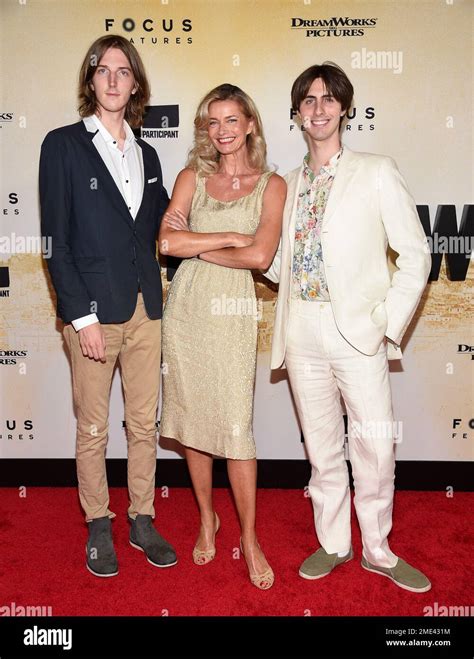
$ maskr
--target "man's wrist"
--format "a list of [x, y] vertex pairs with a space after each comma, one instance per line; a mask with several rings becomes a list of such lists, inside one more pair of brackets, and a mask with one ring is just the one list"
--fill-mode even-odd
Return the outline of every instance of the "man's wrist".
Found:
[[92, 313], [74, 320], [70, 322], [76, 332], [92, 324], [99, 322], [99, 320], [96, 314]]
[[385, 335], [385, 337], [387, 340], [387, 341], [391, 343], [395, 348], [400, 349], [400, 344], [398, 344], [393, 340], [389, 337]]

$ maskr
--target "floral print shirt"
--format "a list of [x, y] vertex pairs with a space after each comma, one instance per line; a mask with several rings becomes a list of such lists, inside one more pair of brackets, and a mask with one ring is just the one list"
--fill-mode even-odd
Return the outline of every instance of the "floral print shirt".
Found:
[[330, 300], [325, 274], [321, 244], [321, 226], [327, 202], [339, 161], [343, 148], [330, 159], [328, 164], [321, 167], [319, 174], [315, 175], [309, 165], [309, 153], [304, 157], [302, 181], [297, 204], [294, 250], [292, 273], [292, 296], [299, 299], [308, 300]]

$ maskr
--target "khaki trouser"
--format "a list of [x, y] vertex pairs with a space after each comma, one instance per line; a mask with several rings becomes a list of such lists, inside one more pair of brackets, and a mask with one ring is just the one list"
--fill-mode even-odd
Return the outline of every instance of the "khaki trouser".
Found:
[[128, 484], [130, 504], [128, 512], [133, 519], [138, 514], [154, 515], [155, 472], [156, 466], [156, 418], [160, 381], [161, 337], [161, 320], [149, 320], [145, 311], [142, 294], [139, 292], [135, 312], [130, 320], [120, 324], [102, 324], [106, 342], [106, 362], [102, 363], [83, 356], [78, 336], [71, 324], [64, 327], [64, 336], [71, 355], [74, 396], [77, 419], [76, 459], [80, 501], [85, 513], [86, 521], [107, 516], [111, 518], [116, 516], [109, 508], [109, 497], [105, 464], [105, 456], [108, 437], [108, 423], [111, 382], [117, 358], [120, 362], [125, 402], [125, 419], [127, 430], [128, 452]]

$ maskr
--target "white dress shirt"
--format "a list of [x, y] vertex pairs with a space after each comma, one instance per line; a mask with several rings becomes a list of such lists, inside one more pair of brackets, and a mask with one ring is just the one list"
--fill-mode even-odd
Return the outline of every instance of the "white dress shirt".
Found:
[[[122, 152], [119, 148], [118, 143], [95, 114], [82, 120], [89, 132], [96, 133], [92, 141], [123, 197], [134, 221], [140, 207], [143, 195], [144, 181], [143, 159], [142, 152], [128, 123], [124, 119], [124, 128], [126, 136]], [[98, 321], [97, 315], [93, 313], [72, 321], [73, 328], [77, 331]]]

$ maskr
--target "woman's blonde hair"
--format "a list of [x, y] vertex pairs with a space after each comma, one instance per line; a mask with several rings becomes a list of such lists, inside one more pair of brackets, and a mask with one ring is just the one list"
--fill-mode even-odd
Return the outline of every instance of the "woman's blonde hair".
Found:
[[194, 121], [194, 144], [189, 154], [186, 166], [194, 170], [200, 175], [209, 176], [217, 172], [219, 166], [220, 154], [211, 141], [208, 134], [209, 108], [210, 104], [216, 101], [233, 100], [237, 102], [246, 117], [253, 120], [252, 132], [247, 135], [248, 164], [254, 169], [260, 172], [267, 171], [266, 154], [266, 144], [264, 139], [262, 122], [256, 106], [252, 99], [240, 88], [229, 83], [225, 83], [211, 90], [201, 101], [198, 107]]
[[94, 92], [91, 88], [91, 81], [104, 54], [110, 48], [116, 48], [122, 51], [128, 60], [134, 77], [137, 90], [135, 94], [131, 95], [125, 111], [125, 119], [133, 129], [141, 126], [146, 107], [150, 97], [150, 87], [142, 61], [135, 47], [125, 38], [119, 35], [108, 35], [99, 38], [92, 43], [84, 59], [80, 70], [78, 91], [79, 101], [78, 111], [80, 116], [84, 118], [93, 115], [97, 108], [97, 100]]

